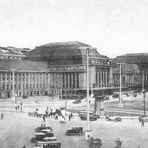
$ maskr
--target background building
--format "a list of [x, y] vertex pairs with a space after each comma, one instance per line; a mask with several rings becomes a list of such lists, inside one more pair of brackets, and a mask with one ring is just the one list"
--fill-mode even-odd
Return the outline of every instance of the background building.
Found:
[[106, 87], [109, 86], [110, 78], [109, 76], [110, 70], [109, 58], [98, 53], [96, 48], [94, 48], [89, 45], [80, 42], [74, 41], [72, 42], [68, 42], [52, 43], [44, 45], [37, 47], [33, 50], [30, 53], [25, 59], [27, 60], [36, 61], [42, 61], [47, 62], [48, 66], [48, 70], [49, 70], [51, 75], [50, 88], [51, 94], [60, 94], [65, 95], [70, 94], [85, 95], [86, 93], [86, 48], [90, 49], [89, 50], [89, 56], [90, 76], [90, 80], [89, 78], [90, 84], [90, 89], [93, 89], [94, 84], [98, 84], [100, 82], [102, 87]]
[[[145, 82], [148, 81], [148, 73], [147, 67], [148, 63], [141, 61], [139, 63], [135, 62], [130, 63], [126, 58], [118, 57], [112, 60], [105, 56], [98, 53], [97, 49], [90, 46], [80, 42], [74, 41], [72, 42], [63, 42], [46, 44], [41, 46], [36, 47], [34, 50], [30, 51], [30, 53], [28, 49], [21, 50], [13, 53], [13, 58], [3, 58], [0, 61], [0, 98], [11, 98], [14, 90], [15, 95], [19, 97], [26, 95], [29, 96], [47, 95], [54, 96], [64, 96], [68, 95], [70, 96], [79, 95], [86, 96], [86, 61], [87, 59], [86, 54], [86, 50], [89, 49], [89, 82], [90, 94], [93, 92], [97, 96], [109, 93], [111, 94], [115, 91], [119, 91], [120, 73], [120, 65], [117, 63], [122, 63], [121, 67], [122, 85], [122, 89], [128, 90], [129, 88], [133, 88], [138, 85], [141, 86], [142, 80], [142, 72], [144, 69], [144, 74]], [[3, 56], [8, 56], [5, 53], [10, 50], [2, 48]], [[14, 55], [18, 56], [18, 53], [22, 53], [23, 57], [19, 58], [14, 58]], [[12, 48], [8, 48], [14, 51]], [[144, 84], [147, 85], [147, 83]]]
[[23, 59], [31, 50], [28, 48], [18, 48], [7, 46], [9, 47], [0, 47], [0, 59]]
[[13, 93], [13, 89], [14, 87], [15, 96], [18, 97], [25, 96], [25, 95], [29, 96], [46, 95], [47, 95], [49, 88], [50, 73], [47, 70], [46, 64], [41, 62], [34, 62], [18, 60], [1, 60], [0, 63], [0, 98], [11, 98]]
[[131, 76], [130, 80], [132, 84], [132, 88], [138, 88], [136, 89], [140, 88], [139, 89], [141, 88], [142, 90], [142, 80], [143, 78], [141, 77], [144, 77], [144, 85], [145, 89], [148, 89], [148, 54], [146, 53], [138, 53], [134, 54], [128, 54], [116, 57], [117, 58], [113, 59], [113, 63], [126, 63], [126, 65], [130, 65], [133, 66], [129, 69], [135, 69], [137, 66], [137, 72], [136, 76], [132, 71], [133, 76]]

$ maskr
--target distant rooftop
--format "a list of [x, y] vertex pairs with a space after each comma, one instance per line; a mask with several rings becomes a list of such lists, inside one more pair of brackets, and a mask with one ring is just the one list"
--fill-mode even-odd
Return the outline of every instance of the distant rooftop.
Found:
[[0, 55], [25, 55], [25, 53], [27, 53], [31, 50], [28, 48], [18, 48], [9, 46], [7, 47], [0, 47]]
[[107, 58], [106, 56], [100, 55], [96, 48], [94, 48], [87, 44], [76, 41], [70, 41], [68, 42], [62, 42], [50, 43], [39, 46], [38, 46], [33, 50], [30, 53], [27, 57], [28, 58], [38, 60], [61, 59], [65, 58], [66, 59], [70, 58], [72, 59], [77, 58], [81, 58], [85, 56], [86, 56], [86, 48], [89, 47], [89, 55], [90, 57], [94, 57]]
[[60, 46], [68, 46], [81, 45], [81, 46], [84, 45], [82, 46], [92, 47], [90, 45], [76, 41], [69, 41], [67, 42], [58, 42], [50, 43], [39, 46], [37, 47], [44, 47], [42, 46], [46, 47], [45, 46], [50, 47], [57, 46], [55, 47]]
[[134, 53], [132, 54], [127, 54], [119, 56], [118, 56], [115, 58], [114, 58], [112, 62], [115, 63], [122, 63], [135, 64], [139, 65], [140, 70], [147, 71], [148, 63], [148, 53]]
[[[120, 55], [123, 56], [148, 56], [148, 53], [127, 53], [129, 54]], [[116, 56], [119, 57], [121, 56]]]

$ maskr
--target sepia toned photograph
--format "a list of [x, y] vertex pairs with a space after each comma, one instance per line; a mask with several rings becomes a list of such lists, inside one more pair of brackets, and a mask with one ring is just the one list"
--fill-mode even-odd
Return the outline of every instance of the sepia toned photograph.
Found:
[[148, 148], [148, 0], [0, 0], [0, 148]]

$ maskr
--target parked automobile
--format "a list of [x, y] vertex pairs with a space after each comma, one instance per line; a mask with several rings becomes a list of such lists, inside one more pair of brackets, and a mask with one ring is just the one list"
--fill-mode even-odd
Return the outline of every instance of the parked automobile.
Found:
[[74, 99], [73, 104], [77, 104], [81, 103], [81, 100], [79, 99], [76, 100], [75, 101]]
[[73, 128], [66, 131], [66, 135], [82, 135], [83, 133], [83, 127], [71, 127]]
[[89, 147], [92, 148], [101, 148], [103, 143], [101, 139], [99, 138], [90, 138], [89, 142], [88, 140], [89, 144]]
[[40, 141], [56, 141], [56, 137], [54, 137], [54, 133], [52, 132], [44, 132], [46, 133], [42, 132], [36, 132], [33, 137], [32, 137], [30, 141], [32, 142], [30, 143], [36, 143]]
[[115, 116], [109, 115], [111, 116], [107, 115], [106, 118], [107, 121], [121, 121], [122, 120], [119, 116]]
[[[100, 116], [93, 113], [89, 113], [89, 120], [91, 121], [95, 121], [100, 118]], [[81, 120], [87, 120], [87, 113], [79, 113], [79, 116]]]
[[56, 141], [57, 140], [56, 137], [52, 136], [54, 137], [46, 137], [42, 140], [46, 142], [51, 141]]
[[79, 96], [81, 100], [87, 97], [83, 95], [81, 95]]
[[104, 98], [105, 101], [109, 100], [109, 96], [107, 94]]
[[79, 99], [81, 97], [78, 95], [73, 95], [75, 94], [71, 95], [65, 94], [67, 95], [63, 95], [62, 98], [63, 99], [71, 99], [69, 100], [74, 99]]
[[43, 141], [43, 140], [45, 137], [45, 133], [39, 132], [37, 134], [36, 132], [32, 138], [31, 138], [30, 142], [33, 143], [37, 143], [39, 141]]
[[52, 131], [45, 129], [40, 131], [43, 133], [45, 133], [45, 136], [50, 137], [54, 137], [54, 133]]
[[137, 97], [137, 93], [134, 93], [133, 96], [134, 97], [136, 98]]
[[140, 116], [139, 118], [139, 122], [141, 122], [143, 119], [144, 122], [148, 122], [148, 116], [144, 115], [146, 116], [142, 115], [144, 116]]
[[119, 98], [119, 94], [113, 94], [112, 97], [115, 98]]
[[35, 129], [35, 132], [41, 132], [43, 130], [47, 130], [47, 129], [51, 131], [52, 131], [52, 128], [50, 126], [42, 125], [38, 127]]
[[49, 141], [47, 142], [38, 142], [35, 146], [34, 148], [61, 148], [61, 143], [58, 141]]
[[23, 95], [22, 97], [23, 99], [27, 99], [29, 97], [27, 95]]

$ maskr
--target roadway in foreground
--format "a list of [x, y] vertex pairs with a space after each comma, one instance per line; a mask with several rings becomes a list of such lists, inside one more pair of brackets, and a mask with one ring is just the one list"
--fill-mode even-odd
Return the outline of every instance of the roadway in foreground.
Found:
[[[99, 119], [96, 121], [92, 121], [90, 122], [90, 126], [93, 131], [93, 136], [95, 137], [102, 138], [103, 140], [103, 144], [102, 148], [112, 148], [116, 147], [114, 142], [116, 138], [120, 138], [122, 142], [122, 146], [125, 148], [147, 148], [148, 146], [148, 123], [145, 123], [145, 127], [141, 127], [141, 126], [140, 122], [136, 119], [129, 120], [125, 119], [124, 119], [120, 122], [115, 122], [107, 121], [104, 119]], [[33, 146], [30, 142], [30, 138], [32, 137], [34, 133], [34, 129], [42, 123], [42, 118], [29, 117], [26, 113], [14, 112], [5, 112], [4, 115], [4, 119], [0, 121], [0, 148], [22, 148], [25, 143], [26, 147], [27, 148], [33, 148]], [[86, 121], [81, 121], [78, 117], [74, 117], [71, 121], [67, 121], [65, 124], [60, 123], [60, 120], [55, 120], [54, 118], [50, 118], [46, 120], [46, 124], [51, 126], [52, 127], [56, 137], [57, 137], [58, 141], [61, 141], [61, 144], [62, 148], [88, 148], [88, 143], [85, 141], [84, 136], [66, 136], [65, 134], [66, 130], [71, 128], [72, 127], [80, 126], [84, 127], [85, 130], [86, 128]]]

